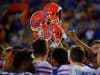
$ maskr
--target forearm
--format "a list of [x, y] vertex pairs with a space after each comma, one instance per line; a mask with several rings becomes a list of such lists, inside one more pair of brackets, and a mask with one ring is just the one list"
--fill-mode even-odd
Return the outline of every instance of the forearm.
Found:
[[93, 53], [93, 50], [87, 45], [82, 41], [76, 37], [75, 38], [71, 38], [75, 43], [76, 45], [81, 46], [86, 49], [89, 53]]

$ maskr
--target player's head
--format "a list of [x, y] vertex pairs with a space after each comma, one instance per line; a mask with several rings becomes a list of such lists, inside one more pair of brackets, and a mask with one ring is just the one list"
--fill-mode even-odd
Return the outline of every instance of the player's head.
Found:
[[44, 7], [42, 11], [45, 13], [47, 13], [50, 17], [51, 15], [52, 19], [56, 19], [54, 18], [58, 19], [57, 18], [59, 19], [58, 24], [60, 22], [61, 18], [61, 13], [62, 9], [58, 4], [54, 3], [50, 3], [48, 4]]
[[92, 48], [97, 58], [97, 63], [100, 67], [100, 59], [99, 61], [100, 57], [100, 40], [94, 40], [92, 43]]
[[45, 25], [45, 21], [46, 23], [45, 19], [46, 20], [44, 16], [44, 13], [41, 11], [36, 11], [36, 12], [32, 14], [30, 21], [31, 29], [33, 32], [33, 36], [35, 40], [37, 37], [41, 37], [42, 33], [41, 30], [41, 28], [42, 30]]
[[32, 55], [32, 51], [31, 51], [28, 49], [24, 49], [20, 50], [16, 49], [16, 51], [13, 55], [13, 60], [12, 64], [16, 72], [17, 71], [25, 71], [23, 72], [27, 71], [27, 72], [31, 71], [32, 67], [31, 68], [33, 59], [31, 55]]
[[51, 14], [52, 15], [60, 16], [61, 14], [62, 9], [58, 4], [54, 3], [50, 3], [48, 4], [43, 8], [43, 12], [47, 12]]
[[52, 57], [55, 61], [55, 63], [59, 65], [60, 67], [60, 65], [64, 65], [64, 64], [68, 63], [67, 56], [67, 51], [65, 49], [61, 48], [54, 48], [53, 52], [52, 53]]
[[85, 57], [85, 53], [83, 48], [78, 46], [73, 47], [71, 49], [70, 56], [71, 62], [74, 62], [83, 63]]
[[35, 57], [44, 56], [45, 56], [48, 51], [47, 44], [46, 40], [41, 38], [40, 38], [36, 40], [32, 43], [32, 46]]
[[97, 52], [100, 47], [100, 40], [95, 40], [92, 42], [92, 46], [91, 46], [95, 54], [97, 54]]
[[26, 47], [23, 46], [17, 45], [12, 48], [14, 49], [22, 49]]
[[40, 24], [44, 22], [43, 20], [45, 19], [43, 17], [44, 15], [42, 11], [36, 11], [36, 12], [32, 14], [30, 21], [30, 23], [32, 31], [34, 31], [34, 28], [36, 28], [40, 27]]
[[4, 41], [6, 36], [6, 33], [2, 23], [0, 23], [0, 43]]

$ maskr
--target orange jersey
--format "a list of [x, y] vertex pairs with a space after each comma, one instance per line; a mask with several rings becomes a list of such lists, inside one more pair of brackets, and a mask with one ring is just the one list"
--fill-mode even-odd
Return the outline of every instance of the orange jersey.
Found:
[[[42, 11], [38, 11], [34, 13], [33, 13], [31, 17], [30, 22], [31, 28], [35, 29], [33, 28], [39, 28], [40, 26], [41, 21], [42, 22], [41, 16], [42, 18], [43, 14]], [[34, 31], [33, 29], [32, 31]]]
[[61, 37], [61, 36], [63, 32], [63, 30], [59, 25], [59, 16], [57, 15], [59, 12], [60, 9], [61, 11], [61, 7], [58, 5], [54, 3], [49, 3], [51, 4], [48, 4], [44, 7], [42, 11], [38, 11], [33, 14], [30, 20], [31, 30], [32, 28], [34, 38], [40, 37], [42, 36], [38, 34], [43, 34], [43, 36], [44, 38], [49, 40], [50, 39], [51, 39], [53, 35], [57, 40], [62, 38]]
[[[36, 40], [37, 37], [40, 37], [39, 34], [38, 35], [40, 28], [41, 30], [41, 25], [40, 24], [44, 25], [45, 20], [44, 22], [45, 19], [42, 19], [44, 14], [43, 13], [42, 11], [36, 11], [36, 12], [32, 14], [30, 21], [31, 28], [33, 32], [33, 36]], [[42, 27], [44, 27], [43, 25]]]

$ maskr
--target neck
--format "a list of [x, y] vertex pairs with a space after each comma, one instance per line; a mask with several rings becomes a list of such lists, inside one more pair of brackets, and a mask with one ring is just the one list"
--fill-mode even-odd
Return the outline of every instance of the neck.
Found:
[[41, 57], [36, 57], [34, 61], [45, 61], [46, 59], [46, 57], [39, 56]]
[[82, 66], [83, 68], [84, 64], [83, 63], [77, 62], [73, 62], [71, 64], [73, 65]]
[[97, 65], [100, 67], [100, 64]]
[[16, 72], [20, 72], [19, 73], [23, 72], [27, 72], [28, 70], [27, 65], [25, 68], [25, 65], [22, 65], [21, 67], [16, 70]]

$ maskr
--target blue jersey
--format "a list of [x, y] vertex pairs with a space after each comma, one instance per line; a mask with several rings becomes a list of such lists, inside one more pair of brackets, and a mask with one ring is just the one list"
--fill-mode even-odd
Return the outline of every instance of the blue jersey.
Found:
[[59, 68], [59, 66], [54, 66], [53, 69], [52, 73], [53, 71], [53, 75], [57, 75], [57, 72]]

